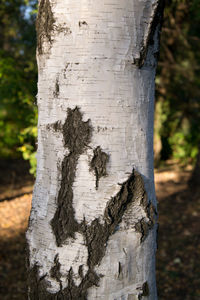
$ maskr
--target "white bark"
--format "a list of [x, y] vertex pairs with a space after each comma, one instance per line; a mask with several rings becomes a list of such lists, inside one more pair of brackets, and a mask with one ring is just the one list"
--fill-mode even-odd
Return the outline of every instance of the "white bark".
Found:
[[[80, 284], [82, 279], [79, 273], [79, 267], [83, 265], [83, 277], [88, 272], [88, 251], [85, 238], [81, 232], [75, 232], [75, 238], [68, 238], [65, 242], [58, 246], [51, 224], [57, 209], [57, 200], [61, 186], [62, 174], [61, 170], [63, 161], [70, 151], [64, 144], [62, 130], [54, 130], [53, 124], [59, 121], [59, 129], [66, 122], [68, 109], [74, 110], [78, 106], [85, 123], [89, 118], [92, 131], [90, 141], [78, 158], [73, 186], [73, 206], [76, 220], [80, 224], [85, 221], [88, 226], [97, 218], [104, 224], [104, 214], [107, 204], [119, 191], [134, 169], [142, 176], [149, 202], [156, 206], [154, 187], [153, 160], [153, 127], [155, 60], [154, 53], [158, 51], [158, 27], [154, 33], [154, 45], [148, 45], [149, 34], [152, 30], [152, 22], [158, 2], [157, 0], [106, 0], [102, 1], [92, 0], [71, 1], [67, 0], [46, 0], [42, 3], [49, 3], [53, 17], [51, 40], [44, 33], [42, 37], [42, 49], [38, 55], [38, 107], [39, 113], [38, 130], [37, 177], [34, 191], [32, 209], [27, 237], [30, 253], [30, 267], [38, 266], [39, 277], [45, 276], [45, 280], [48, 284], [47, 290], [52, 295], [67, 287], [68, 283], [67, 275], [73, 268], [73, 279], [76, 286]], [[88, 290], [87, 300], [116, 300], [157, 299], [155, 277], [156, 226], [152, 226], [141, 243], [141, 232], [137, 231], [135, 225], [142, 220], [149, 221], [149, 217], [138, 196], [129, 210], [125, 211], [116, 231], [108, 239], [105, 255], [94, 268], [95, 272], [102, 275], [97, 286], [91, 286]], [[95, 174], [90, 165], [94, 151], [98, 146], [110, 157], [106, 166], [107, 175], [99, 178], [99, 184], [97, 190]], [[60, 263], [60, 279], [53, 278], [51, 272], [56, 254]], [[138, 62], [141, 57], [142, 47], [148, 49], [144, 64]], [[143, 288], [147, 281], [150, 295], [145, 295]], [[126, 219], [130, 221], [128, 227]]]

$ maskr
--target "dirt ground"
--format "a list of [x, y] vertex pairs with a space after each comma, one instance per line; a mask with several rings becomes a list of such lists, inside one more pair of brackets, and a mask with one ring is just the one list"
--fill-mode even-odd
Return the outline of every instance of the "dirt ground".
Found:
[[[200, 197], [198, 191], [189, 191], [187, 183], [191, 173], [190, 169], [184, 170], [172, 165], [155, 172], [156, 190], [158, 202], [159, 218], [159, 230], [157, 260], [157, 280], [159, 300], [200, 300], [200, 232], [199, 228], [200, 212]], [[31, 204], [33, 180], [27, 171], [28, 166], [21, 162], [12, 163], [8, 169], [5, 163], [0, 162], [0, 178], [2, 178], [0, 185], [0, 293], [0, 300], [23, 300], [27, 299], [26, 288], [25, 247], [25, 231], [27, 227]]]

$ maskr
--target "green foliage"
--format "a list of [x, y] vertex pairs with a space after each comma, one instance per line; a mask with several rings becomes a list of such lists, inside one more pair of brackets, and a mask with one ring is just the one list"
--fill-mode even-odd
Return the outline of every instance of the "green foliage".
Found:
[[[31, 166], [30, 171], [31, 174], [36, 175], [36, 164], [37, 166], [36, 159], [36, 153], [35, 148], [33, 145], [35, 142], [37, 138], [37, 127], [35, 126], [30, 126], [21, 131], [20, 135], [19, 133], [19, 137], [20, 143], [24, 146], [19, 147], [18, 149], [22, 154], [22, 155], [25, 160], [29, 160], [30, 166]], [[31, 142], [32, 139], [32, 144]]]
[[160, 59], [158, 67], [157, 86], [157, 105], [160, 104], [159, 129], [159, 133], [162, 145], [161, 154], [161, 159], [165, 160], [172, 157], [180, 160], [183, 162], [193, 162], [198, 151], [198, 146], [200, 139], [200, 47], [200, 41], [199, 37], [200, 27], [200, 3], [198, 0], [192, 1], [180, 0], [167, 0], [166, 4], [163, 28], [161, 38], [161, 46]]
[[[35, 19], [35, 14], [31, 13], [36, 9], [36, 1], [18, 0], [3, 0], [0, 4], [0, 25], [1, 29], [0, 36], [0, 97], [0, 157], [18, 157], [22, 151], [23, 157], [30, 160], [32, 173], [33, 171], [34, 159], [37, 116], [37, 109], [35, 103], [35, 96], [37, 92], [37, 72], [35, 56], [36, 38], [34, 25]], [[25, 151], [23, 147], [27, 147]]]

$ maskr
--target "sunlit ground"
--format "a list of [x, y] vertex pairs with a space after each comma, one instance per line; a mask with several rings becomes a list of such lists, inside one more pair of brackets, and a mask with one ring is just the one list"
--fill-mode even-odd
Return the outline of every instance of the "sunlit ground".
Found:
[[[187, 182], [192, 170], [181, 170], [173, 166], [161, 171], [156, 171], [155, 176], [157, 196], [159, 204], [159, 234], [157, 258], [157, 276], [159, 299], [186, 300], [200, 300], [200, 261], [199, 257], [200, 251], [200, 232], [199, 228], [200, 206], [200, 197], [197, 195], [191, 195], [187, 190]], [[31, 204], [30, 181], [26, 180], [21, 177], [22, 184], [15, 189], [15, 185], [13, 182], [13, 187], [16, 197], [8, 201], [4, 200], [0, 201], [0, 299], [5, 300], [17, 299], [20, 300], [27, 299], [26, 290], [25, 248], [25, 239], [24, 234], [27, 227]], [[9, 184], [7, 190], [5, 183], [1, 190], [9, 199]], [[17, 194], [21, 194], [24, 188], [27, 193], [17, 198]]]

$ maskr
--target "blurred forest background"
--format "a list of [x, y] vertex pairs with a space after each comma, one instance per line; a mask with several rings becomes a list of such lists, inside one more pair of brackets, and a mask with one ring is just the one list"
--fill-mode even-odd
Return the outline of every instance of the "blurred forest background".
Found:
[[[166, 0], [166, 4], [161, 39], [161, 46], [156, 79], [155, 128], [154, 150], [155, 154], [157, 193], [159, 204], [161, 232], [159, 240], [158, 263], [158, 287], [160, 299], [184, 299], [193, 300], [200, 299], [200, 264], [196, 261], [200, 250], [198, 222], [200, 208], [199, 197], [200, 175], [200, 68], [200, 0]], [[0, 291], [1, 299], [26, 299], [25, 292], [25, 285], [24, 248], [25, 242], [24, 237], [30, 206], [30, 197], [36, 169], [37, 127], [37, 68], [35, 55], [36, 49], [36, 41], [35, 22], [37, 11], [37, 0], [1, 0], [0, 5], [0, 173], [1, 177], [0, 188], [1, 195], [0, 202], [0, 216], [5, 222], [0, 224], [0, 259], [5, 262], [0, 265], [1, 276]], [[10, 225], [8, 219], [12, 220], [11, 209], [19, 216], [23, 215], [24, 220], [15, 222]], [[25, 159], [29, 163], [22, 163]], [[27, 173], [28, 168], [32, 176]], [[8, 227], [11, 233], [7, 232]], [[13, 194], [15, 188], [17, 192]]]

